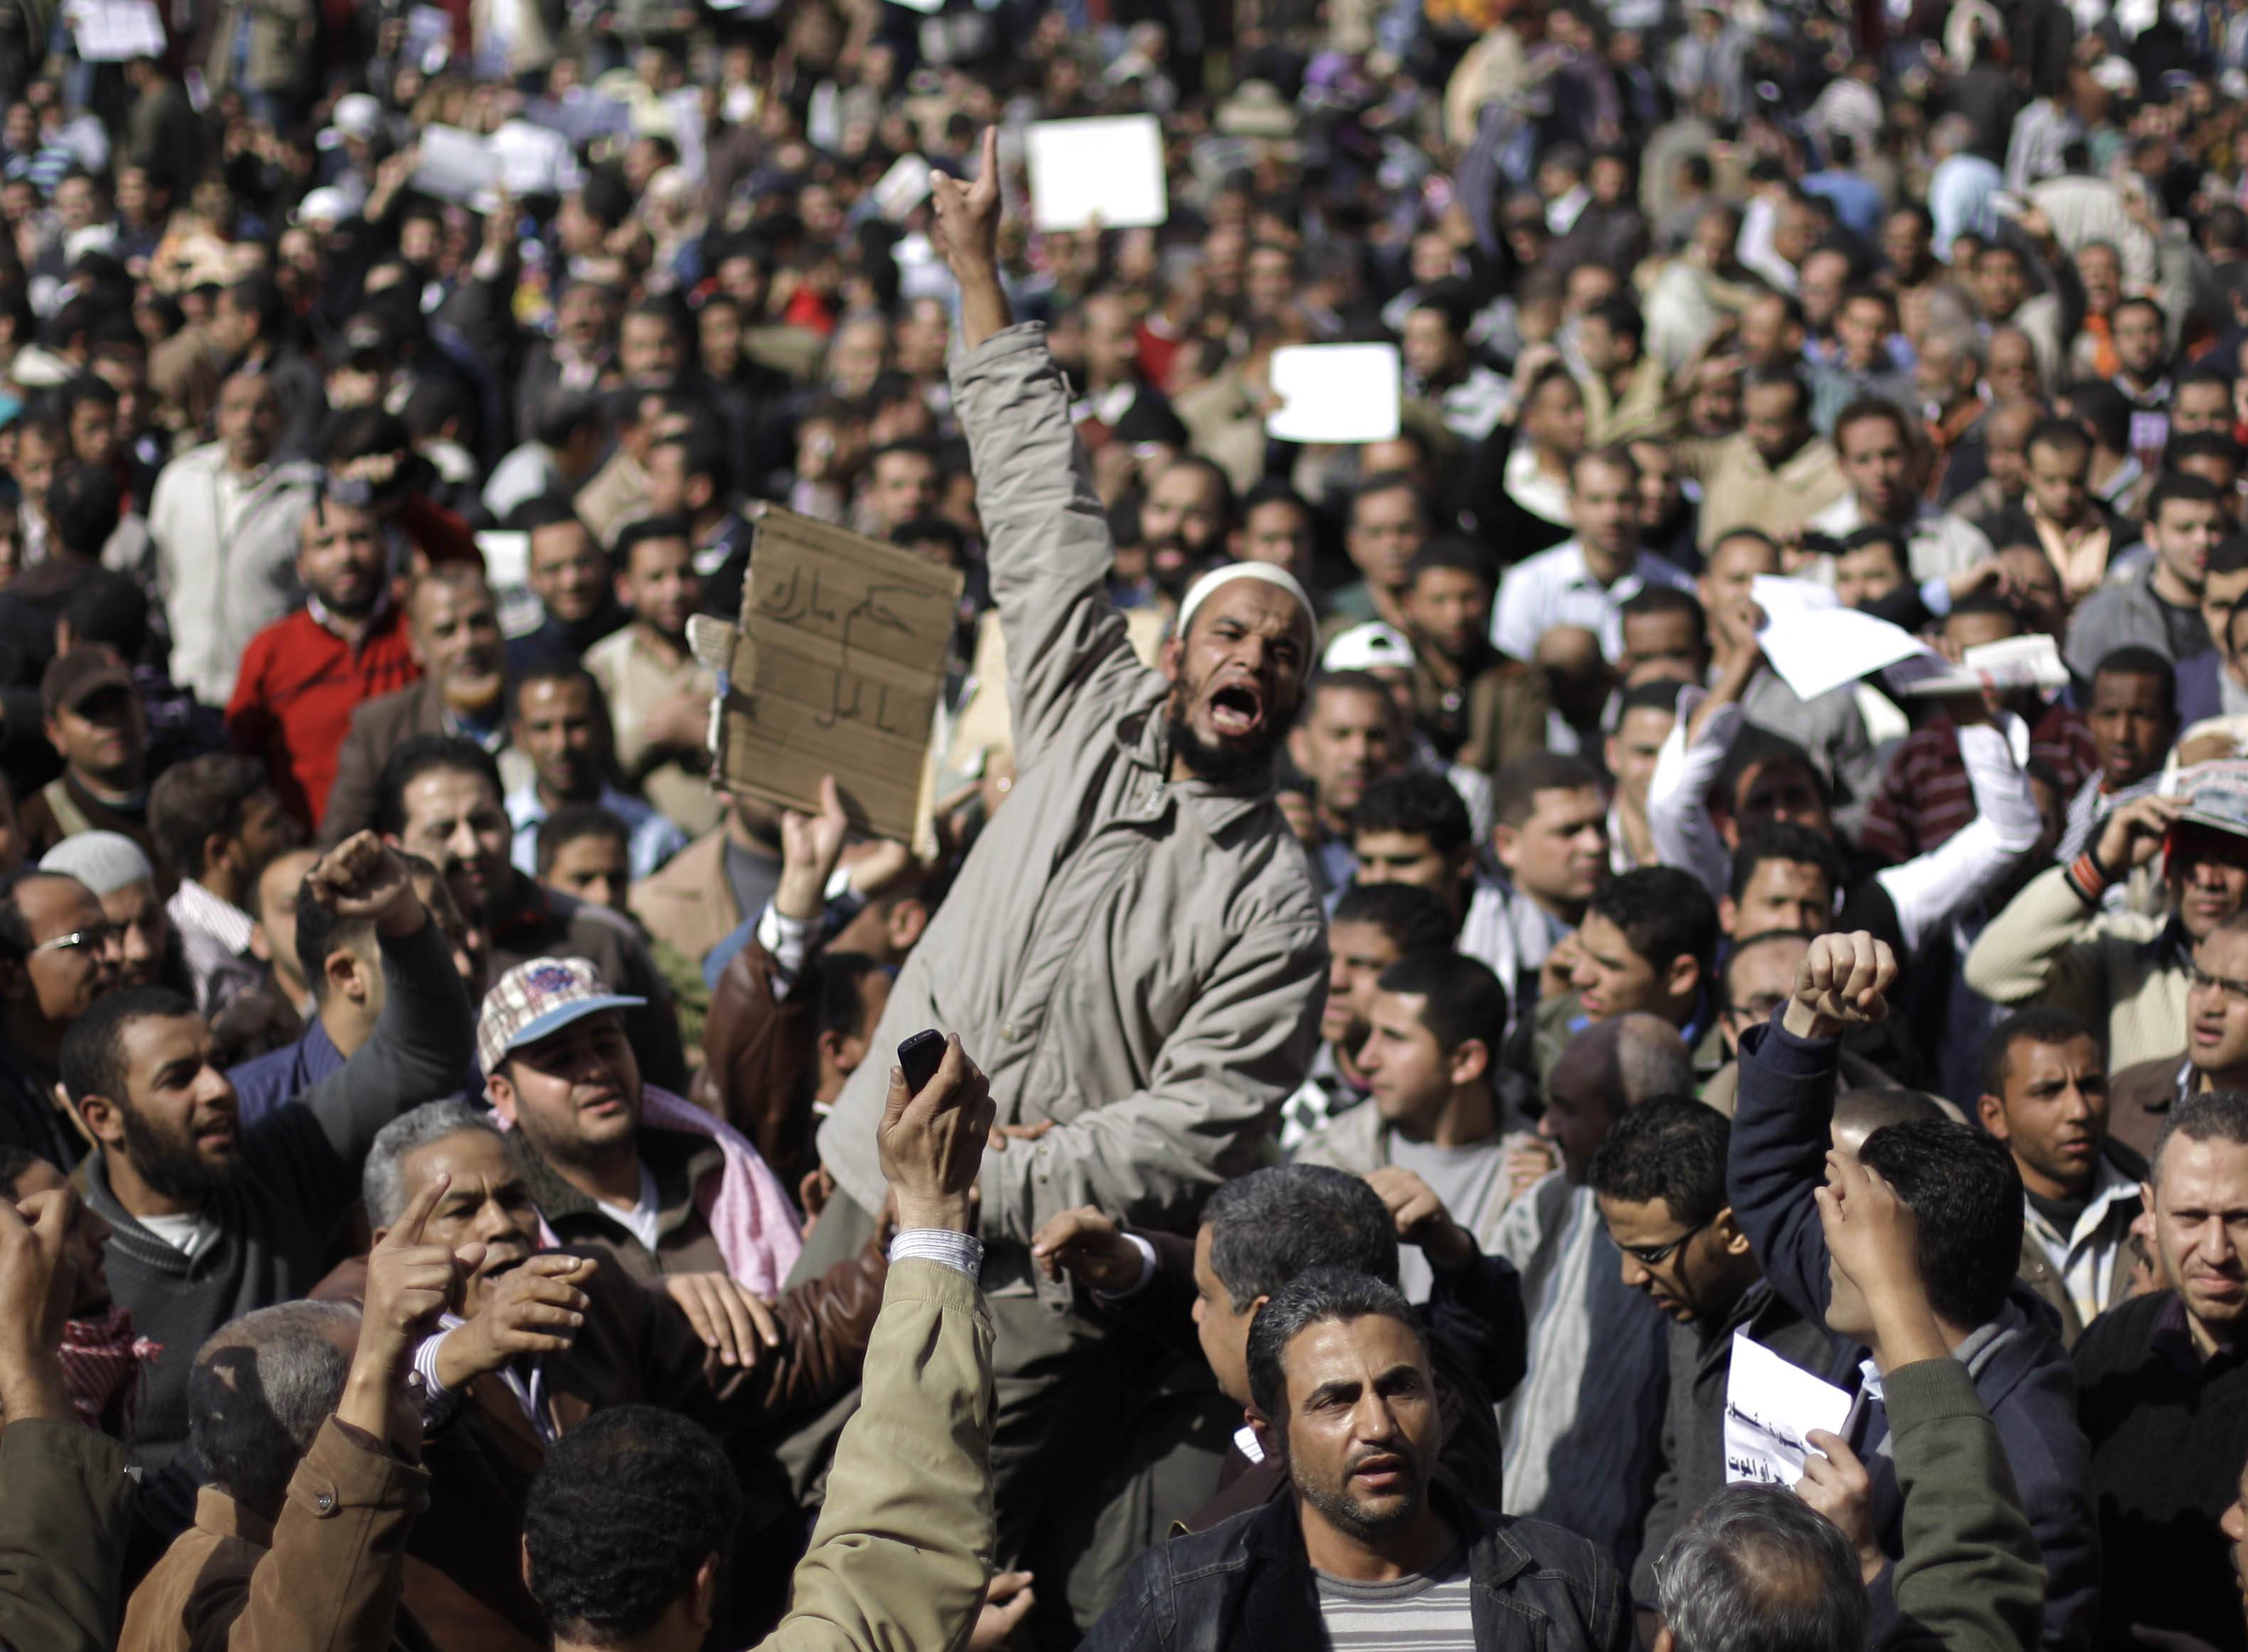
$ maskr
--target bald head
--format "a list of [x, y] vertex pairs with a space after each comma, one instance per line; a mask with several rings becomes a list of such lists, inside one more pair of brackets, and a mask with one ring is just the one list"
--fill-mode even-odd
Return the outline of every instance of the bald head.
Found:
[[1660, 1095], [1693, 1095], [1694, 1076], [1690, 1054], [1676, 1026], [1658, 1017], [1646, 1012], [1631, 1012], [1595, 1021], [1569, 1041], [1547, 1080], [1546, 1110], [1539, 1121], [1539, 1133], [1558, 1148], [1570, 1182], [1583, 1184], [1593, 1156], [1621, 1113]]

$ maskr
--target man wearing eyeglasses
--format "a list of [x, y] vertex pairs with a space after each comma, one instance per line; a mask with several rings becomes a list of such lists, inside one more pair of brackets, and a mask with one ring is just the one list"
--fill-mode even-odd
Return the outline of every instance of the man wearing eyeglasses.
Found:
[[1669, 1382], [1662, 1435], [1661, 1463], [1631, 1580], [1633, 1598], [1645, 1612], [1657, 1592], [1652, 1566], [1681, 1525], [1727, 1481], [1721, 1429], [1736, 1330], [1813, 1374], [1823, 1374], [1831, 1355], [1830, 1339], [1773, 1292], [1731, 1208], [1724, 1183], [1730, 1121], [1703, 1101], [1659, 1097], [1621, 1114], [1591, 1161], [1590, 1180], [1607, 1234], [1621, 1253], [1621, 1284], [1644, 1293], [1669, 1319]]
[[[2006, 1144], [2024, 1184], [2025, 1219], [2019, 1277], [2057, 1310], [2065, 1346], [2072, 1346], [2090, 1320], [2128, 1295], [2136, 1252], [2130, 1232], [2142, 1208], [2139, 1189], [2146, 1169], [2142, 1155], [2109, 1137], [2110, 1107], [2104, 1049], [2091, 1027], [2064, 1011], [2035, 1009], [2017, 1013], [1998, 1026], [1984, 1045], [1985, 1076], [1977, 1114], [1985, 1130]], [[2204, 994], [2197, 984], [2189, 997]]]
[[67, 1026], [117, 984], [123, 959], [122, 932], [110, 924], [96, 895], [75, 878], [28, 870], [0, 878], [0, 1144], [24, 1148], [66, 1171], [82, 1156], [85, 1144], [53, 1101], [59, 1048]]
[[2195, 947], [2187, 985], [2182, 1053], [2165, 1054], [2116, 1071], [2110, 1086], [2109, 1130], [2114, 1137], [2142, 1155], [2149, 1155], [2176, 1105], [2193, 1094], [2205, 1092], [2248, 1090], [2248, 911], [2226, 918]]

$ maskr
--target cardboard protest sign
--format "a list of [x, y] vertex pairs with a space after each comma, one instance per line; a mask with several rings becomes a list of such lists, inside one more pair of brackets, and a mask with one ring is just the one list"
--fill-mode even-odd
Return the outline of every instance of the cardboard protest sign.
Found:
[[853, 826], [911, 846], [928, 812], [928, 749], [962, 589], [960, 572], [881, 541], [770, 506], [757, 520], [748, 584], [723, 687], [714, 750], [714, 781], [723, 787], [792, 809], [816, 811], [820, 778], [833, 773]]

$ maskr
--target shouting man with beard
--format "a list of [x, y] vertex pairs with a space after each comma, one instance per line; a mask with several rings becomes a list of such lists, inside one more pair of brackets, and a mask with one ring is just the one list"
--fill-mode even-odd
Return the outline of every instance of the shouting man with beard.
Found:
[[[197, 1350], [212, 1333], [244, 1313], [309, 1292], [332, 1258], [358, 1189], [361, 1162], [379, 1129], [411, 1105], [456, 1088], [474, 1050], [472, 1011], [444, 936], [425, 912], [401, 856], [364, 833], [328, 853], [306, 876], [306, 894], [346, 922], [371, 922], [377, 935], [387, 1000], [372, 1036], [340, 1070], [244, 1130], [234, 1087], [215, 1063], [211, 1032], [188, 998], [160, 988], [131, 989], [99, 998], [72, 1024], [60, 1049], [61, 1083], [94, 1150], [83, 1167], [87, 1203], [112, 1229], [106, 1250], [111, 1292], [150, 1347], [137, 1416], [136, 1454], [146, 1469], [162, 1470], [179, 1452], [188, 1436], [187, 1378]], [[161, 1491], [153, 1491], [160, 1525], [168, 1511]]]
[[[1107, 1329], [1031, 1270], [1028, 1244], [1048, 1217], [1085, 1204], [1121, 1223], [1190, 1233], [1203, 1197], [1251, 1166], [1283, 1099], [1301, 1081], [1317, 1043], [1326, 943], [1306, 858], [1274, 799], [1274, 758], [1297, 713], [1314, 653], [1313, 613], [1292, 576], [1267, 564], [1231, 564], [1189, 588], [1155, 670], [1140, 664], [1104, 589], [1114, 552], [1105, 515], [1074, 441], [1067, 390], [1038, 326], [1012, 326], [994, 259], [1001, 204], [990, 134], [976, 184], [937, 181], [940, 222], [963, 298], [963, 353], [951, 369], [956, 405], [972, 447], [993, 592], [1006, 637], [1018, 771], [1012, 799], [994, 816], [927, 935], [903, 967], [873, 1042], [884, 1050], [927, 1026], [954, 1032], [987, 1064], [1002, 1130], [981, 1171], [981, 1225], [1001, 1400], [992, 1457], [1003, 1567], [1021, 1558], [1059, 1480], [1074, 1496], [1093, 1470], [1083, 1451], [1117, 1432], [1096, 1390], [1123, 1377], [1121, 1361], [1101, 1356]], [[869, 1060], [853, 1074], [819, 1137], [819, 1159], [836, 1188], [797, 1267], [799, 1279], [864, 1244], [885, 1194], [873, 1141], [890, 1063]], [[803, 1441], [808, 1464], [839, 1420], [831, 1416]]]

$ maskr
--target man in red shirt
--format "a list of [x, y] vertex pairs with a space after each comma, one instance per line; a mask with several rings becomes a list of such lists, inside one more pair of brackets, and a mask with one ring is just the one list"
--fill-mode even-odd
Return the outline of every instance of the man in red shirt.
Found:
[[357, 704], [408, 686], [420, 677], [401, 613], [390, 599], [388, 572], [375, 515], [367, 504], [349, 504], [324, 490], [305, 518], [296, 571], [307, 596], [305, 606], [255, 635], [243, 657], [227, 718], [237, 749], [264, 758], [284, 809], [308, 828], [318, 826], [336, 774], [338, 757]]

